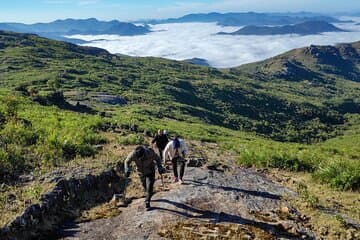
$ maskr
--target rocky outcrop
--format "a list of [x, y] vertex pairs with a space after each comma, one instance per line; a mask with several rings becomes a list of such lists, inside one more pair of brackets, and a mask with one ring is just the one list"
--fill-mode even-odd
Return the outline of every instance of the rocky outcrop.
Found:
[[[106, 239], [110, 240], [121, 239], [279, 239], [315, 239], [314, 234], [305, 225], [305, 218], [295, 209], [281, 198], [286, 197], [297, 197], [295, 193], [270, 181], [265, 175], [251, 169], [233, 168], [223, 171], [209, 170], [205, 165], [201, 167], [187, 167], [183, 185], [171, 184], [171, 175], [166, 176], [164, 181], [169, 190], [162, 190], [161, 181], [157, 181], [156, 186], [157, 191], [152, 200], [152, 211], [145, 211], [143, 199], [136, 199], [127, 207], [122, 209], [121, 214], [115, 217], [66, 226], [62, 231], [62, 239], [70, 240], [77, 239]], [[126, 198], [132, 199], [130, 192]]]
[[126, 105], [127, 103], [126, 99], [119, 96], [106, 94], [99, 94], [94, 96], [95, 100], [96, 100], [103, 103], [114, 105]]
[[121, 192], [122, 188], [122, 179], [115, 170], [109, 170], [97, 175], [88, 175], [81, 178], [76, 178], [60, 179], [52, 191], [42, 196], [39, 203], [32, 205], [25, 210], [22, 215], [18, 217], [6, 227], [0, 230], [0, 239], [13, 239], [17, 240], [38, 239], [53, 232], [58, 226], [66, 220], [77, 216], [80, 209], [88, 208], [103, 202], [109, 201], [115, 192]]
[[285, 60], [281, 62], [281, 65], [283, 67], [272, 75], [276, 78], [280, 78], [289, 81], [302, 81], [305, 79], [317, 82], [321, 82], [322, 80], [320, 76], [316, 73], [307, 68], [299, 62], [294, 60]]

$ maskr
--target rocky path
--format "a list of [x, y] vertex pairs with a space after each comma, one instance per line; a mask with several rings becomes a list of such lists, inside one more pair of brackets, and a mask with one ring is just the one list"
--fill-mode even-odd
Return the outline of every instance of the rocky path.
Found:
[[171, 189], [167, 191], [161, 190], [161, 181], [157, 181], [156, 186], [157, 191], [152, 200], [152, 207], [150, 211], [145, 210], [143, 198], [133, 200], [127, 207], [122, 209], [121, 214], [115, 217], [77, 224], [68, 224], [62, 231], [60, 239], [66, 240], [77, 239], [157, 239], [296, 239], [314, 239], [313, 233], [303, 226], [304, 221], [295, 209], [291, 208], [283, 198], [294, 197], [295, 193], [281, 186], [275, 184], [262, 174], [251, 169], [235, 168], [225, 172], [200, 168], [192, 168], [188, 167], [186, 173], [184, 185], [172, 184], [167, 180], [165, 184]]

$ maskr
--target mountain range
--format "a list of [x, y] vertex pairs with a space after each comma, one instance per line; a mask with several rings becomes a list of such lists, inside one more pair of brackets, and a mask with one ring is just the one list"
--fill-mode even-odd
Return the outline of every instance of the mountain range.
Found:
[[[172, 134], [181, 134], [184, 138], [217, 143], [226, 151], [235, 151], [247, 166], [273, 167], [295, 171], [312, 171], [325, 182], [344, 189], [359, 189], [359, 167], [360, 151], [359, 147], [360, 127], [360, 42], [341, 44], [334, 46], [312, 46], [296, 49], [263, 61], [228, 69], [219, 69], [155, 57], [133, 57], [111, 54], [103, 49], [79, 46], [69, 43], [47, 39], [35, 35], [0, 31], [0, 123], [1, 139], [10, 148], [1, 148], [0, 176], [17, 175], [51, 161], [68, 161], [78, 155], [84, 157], [93, 156], [97, 151], [95, 147], [107, 141], [101, 136], [109, 136], [99, 130], [113, 132], [111, 148], [121, 142], [134, 145], [143, 144], [144, 135], [160, 129], [170, 129]], [[133, 134], [122, 136], [122, 129], [132, 129]], [[330, 176], [326, 166], [336, 170]], [[340, 175], [345, 180], [337, 181]]]
[[[332, 239], [358, 239], [360, 172], [360, 42], [341, 44], [334, 46], [310, 46], [293, 50], [263, 61], [228, 69], [219, 69], [155, 57], [133, 57], [111, 54], [105, 50], [52, 40], [31, 34], [0, 31], [0, 182], [2, 187], [0, 193], [0, 239], [48, 239], [59, 238], [58, 233], [73, 237], [89, 233], [93, 239], [106, 232], [106, 236], [127, 236], [132, 239], [150, 234], [149, 230], [139, 231], [139, 214], [143, 214], [141, 224], [147, 224], [156, 218], [151, 235], [155, 238], [174, 238], [206, 236], [270, 239], [276, 238], [303, 239], [327, 238]], [[158, 188], [151, 211], [145, 211], [142, 198], [143, 192], [132, 175], [128, 191], [123, 172], [123, 159], [139, 145], [148, 144], [157, 129], [168, 129], [171, 136], [182, 135], [190, 149], [187, 159], [186, 183], [180, 187], [173, 185], [170, 170], [165, 177], [165, 184], [173, 189]], [[114, 192], [121, 193], [129, 199], [121, 208], [110, 201]], [[204, 59], [189, 59], [194, 63], [205, 63]], [[129, 221], [134, 228], [123, 228]], [[245, 54], [241, 50], [233, 54]]]
[[146, 23], [151, 24], [175, 23], [198, 22], [216, 22], [220, 25], [225, 26], [233, 26], [256, 25], [278, 25], [295, 24], [304, 22], [309, 21], [324, 21], [332, 23], [344, 22], [336, 18], [330, 16], [326, 16], [319, 14], [302, 12], [298, 13], [258, 13], [254, 12], [232, 13], [222, 13], [212, 12], [214, 13], [200, 14], [191, 14], [178, 18], [172, 18], [161, 20], [155, 20], [145, 21]]
[[309, 21], [293, 25], [277, 26], [269, 27], [271, 26], [258, 26], [252, 25], [246, 26], [237, 31], [230, 33], [221, 32], [218, 34], [225, 35], [274, 35], [291, 34], [308, 35], [317, 34], [325, 32], [347, 32], [345, 30], [338, 28], [331, 24], [324, 21]]
[[[160, 112], [163, 117], [174, 118], [179, 120], [190, 119], [234, 129], [251, 130], [278, 140], [299, 141], [308, 142], [318, 138], [323, 139], [334, 135], [338, 126], [346, 121], [343, 114], [358, 111], [360, 104], [358, 83], [360, 79], [359, 62], [360, 43], [345, 44], [334, 47], [313, 46], [296, 50], [262, 62], [230, 69], [221, 70], [170, 60], [155, 58], [141, 58], [112, 55], [101, 49], [73, 45], [37, 37], [33, 35], [0, 32], [0, 55], [2, 80], [0, 87], [21, 89], [26, 92], [33, 91], [44, 92], [48, 87], [48, 81], [57, 81], [60, 89], [68, 95], [75, 91], [95, 92], [124, 96], [129, 104], [141, 103], [148, 106], [146, 112], [157, 117]], [[296, 133], [292, 132], [293, 127], [297, 129]], [[154, 108], [161, 105], [161, 110]]]
[[94, 35], [113, 34], [127, 36], [142, 35], [150, 32], [149, 28], [142, 26], [138, 26], [132, 23], [122, 22], [116, 20], [108, 21], [100, 21], [94, 18], [87, 19], [72, 19], [58, 20], [48, 23], [25, 24], [21, 23], [0, 23], [0, 30], [11, 31], [16, 32], [37, 34], [44, 37], [53, 38], [51, 39], [70, 41], [76, 43], [83, 43], [84, 41], [76, 39], [72, 39], [66, 38], [66, 36], [79, 34], [84, 35]]
[[[72, 19], [58, 20], [47, 23], [26, 24], [22, 23], [0, 23], [0, 30], [24, 33], [30, 33], [57, 40], [71, 42], [76, 44], [80, 44], [88, 42], [80, 39], [70, 38], [66, 36], [73, 35], [100, 35], [111, 34], [125, 36], [143, 35], [151, 32], [149, 24], [172, 23], [201, 22], [216, 22], [221, 25], [226, 26], [262, 25], [282, 25], [297, 24], [309, 21], [323, 21], [333, 23], [344, 22], [333, 17], [320, 15], [320, 14], [304, 12], [294, 13], [257, 13], [253, 12], [241, 13], [218, 13], [217, 12], [204, 14], [191, 14], [178, 18], [173, 18], [161, 20], [137, 21], [142, 24], [123, 22], [117, 20], [107, 21], [100, 21], [94, 18], [84, 19]], [[251, 32], [260, 30], [251, 28]], [[272, 31], [263, 29], [260, 31]]]

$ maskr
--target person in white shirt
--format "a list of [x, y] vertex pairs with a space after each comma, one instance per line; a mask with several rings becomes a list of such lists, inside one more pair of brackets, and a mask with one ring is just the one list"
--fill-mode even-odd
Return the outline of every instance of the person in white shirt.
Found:
[[[180, 181], [180, 184], [184, 183], [183, 182], [183, 175], [184, 177], [186, 159], [185, 158], [188, 153], [188, 149], [186, 145], [185, 141], [177, 136], [173, 140], [168, 143], [164, 150], [163, 155], [163, 160], [165, 161], [169, 158], [172, 162], [174, 177], [174, 182], [176, 182]], [[178, 168], [178, 164], [180, 168], [180, 177], [179, 179]]]

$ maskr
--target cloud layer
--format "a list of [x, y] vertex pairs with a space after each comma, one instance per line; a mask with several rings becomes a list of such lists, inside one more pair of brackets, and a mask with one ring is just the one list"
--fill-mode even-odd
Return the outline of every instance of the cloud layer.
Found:
[[91, 42], [84, 45], [103, 48], [113, 53], [119, 53], [134, 56], [150, 56], [161, 57], [178, 60], [190, 59], [195, 57], [206, 59], [211, 66], [222, 68], [239, 66], [240, 65], [261, 60], [283, 53], [292, 49], [312, 45], [310, 44], [325, 45], [330, 45], [345, 42], [351, 42], [360, 40], [360, 26], [357, 26], [353, 23], [339, 24], [336, 26], [353, 31], [342, 33], [327, 33], [307, 36], [289, 35], [265, 36], [246, 36], [214, 35], [219, 32], [232, 32], [239, 29], [238, 27], [223, 27], [213, 23], [182, 23], [180, 24], [168, 24], [154, 25], [152, 28], [153, 32], [149, 34], [140, 36], [126, 37], [114, 35], [87, 36], [81, 35], [75, 35], [71, 37], [82, 39]]

